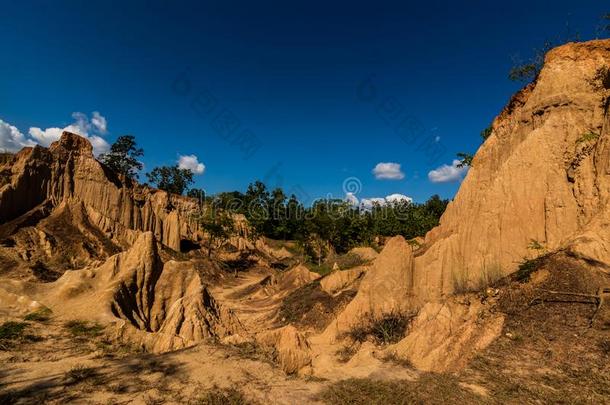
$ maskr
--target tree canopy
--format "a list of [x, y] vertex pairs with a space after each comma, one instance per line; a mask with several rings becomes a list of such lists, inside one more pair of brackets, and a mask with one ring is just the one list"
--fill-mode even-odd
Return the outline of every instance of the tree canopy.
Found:
[[137, 159], [145, 154], [144, 153], [143, 149], [137, 147], [136, 145], [135, 137], [131, 135], [122, 135], [112, 145], [109, 152], [101, 155], [98, 159], [116, 173], [122, 174], [130, 178], [137, 176], [137, 172], [143, 168], [142, 163]]
[[208, 199], [232, 212], [245, 215], [257, 235], [282, 240], [295, 240], [299, 242], [310, 257], [317, 259], [326, 252], [333, 251], [343, 253], [356, 246], [375, 244], [375, 236], [390, 236], [401, 235], [409, 239], [423, 235], [437, 225], [449, 201], [434, 195], [422, 205], [405, 201], [374, 205], [369, 209], [362, 209], [342, 200], [334, 199], [318, 200], [309, 207], [305, 207], [294, 195], [288, 197], [280, 187], [269, 191], [263, 182], [258, 181], [249, 186], [245, 194], [237, 192], [222, 193]]
[[154, 185], [159, 189], [172, 193], [182, 195], [193, 182], [193, 172], [188, 169], [181, 169], [177, 165], [173, 166], [164, 166], [155, 168], [151, 172], [146, 174], [148, 181]]

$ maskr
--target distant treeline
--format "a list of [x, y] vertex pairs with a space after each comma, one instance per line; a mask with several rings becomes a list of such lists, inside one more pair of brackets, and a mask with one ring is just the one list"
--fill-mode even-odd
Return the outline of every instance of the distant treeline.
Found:
[[263, 182], [258, 181], [249, 186], [245, 194], [237, 191], [221, 193], [214, 196], [205, 196], [203, 191], [195, 189], [189, 191], [188, 195], [199, 199], [202, 204], [220, 210], [244, 215], [252, 226], [257, 235], [280, 240], [295, 240], [315, 251], [324, 250], [310, 245], [324, 245], [325, 250], [331, 249], [339, 253], [343, 253], [356, 246], [373, 245], [377, 236], [390, 236], [401, 235], [408, 239], [423, 236], [431, 229], [436, 226], [448, 203], [437, 195], [432, 196], [429, 200], [422, 204], [400, 201], [382, 204], [375, 204], [369, 209], [362, 209], [343, 200], [333, 199], [317, 200], [311, 207], [306, 207], [293, 195], [288, 197], [280, 187], [269, 191]]
[[[408, 239], [423, 236], [437, 224], [449, 201], [435, 195], [421, 205], [404, 200], [377, 204], [368, 209], [362, 209], [343, 200], [333, 199], [318, 200], [309, 207], [304, 206], [294, 195], [288, 197], [280, 187], [269, 191], [263, 182], [258, 181], [250, 185], [245, 194], [237, 191], [221, 193], [212, 197], [206, 196], [204, 190], [189, 188], [193, 182], [193, 172], [175, 165], [158, 167], [146, 174], [150, 183], [158, 188], [174, 194], [182, 194], [188, 189], [187, 195], [198, 200], [201, 210], [196, 219], [208, 233], [208, 248], [211, 253], [216, 241], [228, 239], [235, 231], [232, 214], [243, 214], [252, 226], [254, 237], [261, 236], [281, 240], [296, 240], [303, 248], [304, 254], [319, 262], [331, 252], [343, 253], [356, 246], [369, 245], [374, 246], [377, 237], [401, 235]], [[143, 167], [139, 160], [145, 152], [137, 147], [135, 136], [125, 135], [118, 138], [108, 153], [100, 155], [100, 161], [115, 172], [129, 178], [134, 178]]]

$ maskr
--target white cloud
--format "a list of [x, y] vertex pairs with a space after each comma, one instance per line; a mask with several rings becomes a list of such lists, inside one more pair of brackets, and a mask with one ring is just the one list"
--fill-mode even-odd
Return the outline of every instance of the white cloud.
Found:
[[388, 196], [384, 199], [389, 203], [393, 203], [406, 202], [412, 203], [413, 202], [412, 198], [402, 194], [393, 194]]
[[397, 163], [385, 162], [387, 163], [378, 163], [372, 171], [376, 178], [382, 180], [402, 180], [405, 176], [401, 169], [401, 164]]
[[[47, 147], [53, 142], [57, 141], [60, 137], [63, 129], [55, 127], [53, 128], [48, 128], [44, 130], [38, 127], [31, 127], [29, 130], [29, 135], [34, 139], [36, 143], [41, 145]], [[79, 132], [72, 129], [71, 133], [72, 132]]]
[[96, 111], [92, 112], [91, 124], [97, 131], [98, 132], [103, 135], [107, 133], [107, 122], [106, 118]]
[[179, 169], [187, 169], [191, 170], [195, 174], [200, 175], [204, 173], [205, 169], [205, 165], [199, 162], [197, 156], [193, 155], [179, 155], [178, 163]]
[[386, 201], [385, 198], [362, 198], [360, 202], [360, 208], [366, 210], [370, 210], [376, 204], [381, 206], [385, 205]]
[[93, 151], [96, 156], [109, 150], [110, 146], [101, 136], [107, 133], [107, 120], [98, 112], [93, 112], [91, 121], [85, 113], [75, 112], [71, 115], [75, 122], [63, 128], [53, 127], [43, 129], [39, 127], [30, 127], [28, 131], [28, 138], [24, 135], [16, 128], [0, 120], [0, 149], [4, 148], [11, 151], [16, 151], [25, 146], [33, 146], [37, 144], [47, 147], [53, 142], [59, 140], [63, 131], [73, 132], [86, 138], [90, 141], [93, 147]]
[[429, 180], [434, 183], [438, 183], [453, 182], [462, 180], [470, 168], [467, 166], [461, 167], [457, 167], [460, 161], [456, 159], [449, 165], [445, 164], [429, 172], [428, 175]]
[[29, 140], [15, 127], [4, 121], [0, 119], [0, 152], [6, 151], [9, 152], [16, 152], [24, 147], [29, 146], [34, 146], [35, 144], [33, 141]]
[[359, 201], [353, 194], [349, 193], [346, 196], [346, 200], [354, 205], [359, 207], [364, 210], [371, 210], [374, 205], [378, 205], [383, 206], [387, 204], [394, 204], [405, 201], [410, 203], [414, 202], [412, 198], [402, 194], [393, 194], [389, 195], [384, 198], [377, 197], [371, 198], [363, 198]]
[[347, 192], [349, 193], [346, 193], [345, 201], [349, 203], [350, 205], [354, 206], [358, 206], [359, 204], [359, 200], [354, 193]]

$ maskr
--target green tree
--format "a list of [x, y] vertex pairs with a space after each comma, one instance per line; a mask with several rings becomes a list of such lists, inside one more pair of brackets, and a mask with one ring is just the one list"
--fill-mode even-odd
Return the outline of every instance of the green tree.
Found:
[[104, 154], [100, 155], [99, 160], [115, 172], [130, 178], [134, 178], [143, 167], [142, 163], [137, 160], [144, 155], [143, 149], [137, 148], [136, 144], [135, 137], [130, 135], [122, 135], [112, 145], [109, 152]]
[[223, 209], [219, 209], [212, 204], [207, 204], [201, 211], [196, 218], [196, 220], [200, 227], [205, 230], [206, 234], [208, 254], [208, 257], [211, 257], [213, 252], [221, 246], [227, 240], [235, 234], [235, 225], [232, 214]]
[[199, 205], [201, 206], [205, 203], [206, 199], [206, 195], [205, 190], [201, 189], [194, 188], [189, 190], [188, 189], [187, 195], [188, 197], [193, 198], [197, 200]]
[[181, 169], [177, 165], [173, 166], [164, 166], [155, 168], [152, 172], [146, 174], [149, 181], [159, 189], [175, 194], [182, 195], [187, 188], [194, 182], [192, 170], [186, 169]]
[[485, 140], [490, 137], [492, 133], [492, 129], [490, 125], [489, 127], [485, 128], [480, 134], [483, 139], [484, 140]]
[[254, 183], [249, 185], [244, 197], [245, 209], [245, 214], [250, 224], [254, 229], [257, 234], [261, 234], [268, 236], [269, 229], [268, 225], [269, 217], [270, 195], [264, 183], [257, 181]]
[[[508, 76], [511, 81], [525, 82], [525, 83], [533, 81], [537, 78], [543, 66], [546, 53], [555, 46], [551, 41], [546, 41], [541, 48], [534, 48], [532, 57], [526, 62], [517, 62], [511, 69]], [[566, 43], [567, 41], [561, 41]]]
[[457, 153], [457, 156], [461, 163], [457, 164], [458, 169], [467, 166], [472, 166], [472, 162], [474, 157], [470, 154], [459, 152], [461, 153]]

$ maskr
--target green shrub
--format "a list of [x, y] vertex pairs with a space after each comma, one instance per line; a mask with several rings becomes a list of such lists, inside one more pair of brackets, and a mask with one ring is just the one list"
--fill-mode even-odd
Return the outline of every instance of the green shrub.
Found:
[[36, 340], [36, 337], [31, 335], [25, 335], [25, 331], [29, 324], [24, 322], [7, 321], [0, 325], [0, 350], [6, 350], [10, 349], [13, 345], [26, 339], [32, 341]]
[[77, 384], [88, 379], [93, 377], [97, 374], [95, 369], [90, 367], [86, 367], [82, 365], [76, 365], [66, 372], [64, 377], [67, 385]]
[[332, 271], [332, 266], [331, 266], [327, 264], [323, 263], [319, 265], [311, 263], [310, 263], [306, 266], [308, 267], [310, 271], [320, 274], [322, 276], [329, 275]]
[[16, 340], [21, 338], [24, 334], [25, 330], [29, 324], [24, 322], [7, 321], [0, 325], [0, 340]]
[[518, 269], [512, 276], [513, 280], [523, 283], [528, 282], [532, 273], [538, 270], [542, 265], [548, 256], [548, 254], [532, 259], [527, 259], [520, 263]]
[[490, 126], [486, 128], [480, 133], [480, 134], [483, 139], [484, 140], [485, 140], [491, 136], [492, 132], [492, 127]]
[[512, 67], [510, 71], [508, 76], [511, 81], [524, 82], [529, 82], [534, 80], [538, 75], [541, 69], [541, 64], [537, 63], [526, 63]]
[[45, 322], [49, 320], [51, 316], [52, 312], [49, 308], [43, 308], [41, 309], [31, 313], [27, 314], [24, 318], [25, 321], [41, 322]]
[[74, 337], [92, 337], [99, 336], [103, 330], [105, 328], [97, 323], [90, 323], [86, 321], [78, 320], [73, 320], [65, 323], [64, 326]]
[[584, 134], [575, 142], [578, 144], [583, 143], [587, 143], [592, 141], [596, 141], [600, 136], [601, 135], [591, 132], [589, 132]]
[[341, 270], [345, 270], [364, 265], [370, 262], [365, 260], [357, 254], [351, 253], [347, 253], [347, 254], [339, 256], [335, 261]]

